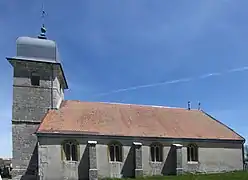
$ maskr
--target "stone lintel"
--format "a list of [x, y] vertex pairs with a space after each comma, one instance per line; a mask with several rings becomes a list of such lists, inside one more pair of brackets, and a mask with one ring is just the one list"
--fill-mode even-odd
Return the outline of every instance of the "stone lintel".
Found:
[[173, 146], [178, 147], [178, 148], [184, 146], [180, 144], [173, 144]]
[[142, 146], [142, 143], [138, 142], [134, 142], [132, 143], [136, 146]]
[[91, 145], [97, 144], [97, 141], [88, 141], [88, 144], [93, 144]]
[[97, 180], [98, 178], [98, 170], [96, 169], [89, 169], [89, 180]]
[[13, 180], [15, 176], [16, 177], [20, 177], [25, 174], [25, 173], [27, 170], [28, 169], [24, 169], [18, 168], [20, 169], [15, 168], [14, 169], [13, 168], [11, 172], [12, 178]]

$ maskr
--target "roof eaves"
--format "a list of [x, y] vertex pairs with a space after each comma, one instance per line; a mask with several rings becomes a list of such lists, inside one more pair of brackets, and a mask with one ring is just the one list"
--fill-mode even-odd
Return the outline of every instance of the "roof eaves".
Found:
[[16, 57], [6, 57], [6, 58], [8, 61], [13, 60], [18, 60], [30, 62], [46, 63], [51, 64], [55, 64], [59, 63], [53, 60], [47, 59], [34, 58], [26, 57], [18, 56], [14, 56]]
[[125, 138], [123, 139], [129, 138], [133, 139], [134, 138], [138, 138], [145, 139], [143, 138], [150, 139], [155, 139], [153, 138], [160, 139], [164, 139], [172, 141], [176, 140], [181, 141], [194, 141], [213, 142], [235, 142], [242, 142], [243, 144], [243, 140], [241, 139], [217, 139], [207, 138], [209, 139], [203, 138], [182, 138], [166, 137], [162, 137], [144, 136], [129, 136], [115, 135], [101, 134], [97, 132], [81, 131], [62, 131], [49, 130], [45, 131], [41, 131], [37, 133], [37, 136], [62, 136], [66, 135], [73, 136], [80, 136], [84, 135], [95, 136], [105, 137], [109, 138], [110, 137], [114, 137], [120, 139]]

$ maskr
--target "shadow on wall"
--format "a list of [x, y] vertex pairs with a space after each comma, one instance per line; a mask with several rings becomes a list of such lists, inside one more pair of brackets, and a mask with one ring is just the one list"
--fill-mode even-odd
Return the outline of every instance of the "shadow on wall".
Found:
[[131, 178], [135, 176], [135, 161], [134, 146], [130, 146], [132, 147], [130, 148], [126, 159], [124, 163], [122, 168], [121, 173], [123, 176], [123, 178]]
[[165, 175], [176, 175], [176, 167], [177, 163], [176, 162], [177, 160], [176, 147], [172, 146], [171, 147], [164, 163], [164, 165], [162, 169], [162, 174]]
[[35, 147], [31, 156], [31, 158], [28, 165], [27, 169], [24, 175], [25, 176], [22, 176], [21, 180], [32, 179], [36, 178], [37, 180], [38, 178], [38, 143], [36, 143]]
[[89, 178], [89, 147], [88, 145], [86, 146], [81, 159], [80, 158], [80, 162], [78, 168], [78, 179], [81, 180], [88, 180]]

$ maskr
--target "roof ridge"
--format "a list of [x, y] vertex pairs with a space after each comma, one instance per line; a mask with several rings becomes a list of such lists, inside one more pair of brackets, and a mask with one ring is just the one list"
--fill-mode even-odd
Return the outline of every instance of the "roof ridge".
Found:
[[[127, 103], [110, 102], [99, 101], [95, 102], [97, 101], [88, 101], [72, 100], [63, 100], [65, 101], [69, 101], [85, 103], [97, 103], [106, 104], [121, 105], [139, 106], [144, 107], [148, 107], [161, 108], [176, 109], [188, 110], [187, 108], [177, 107], [168, 106], [160, 105], [143, 104]], [[190, 109], [194, 111], [195, 110], [199, 111], [196, 109]]]

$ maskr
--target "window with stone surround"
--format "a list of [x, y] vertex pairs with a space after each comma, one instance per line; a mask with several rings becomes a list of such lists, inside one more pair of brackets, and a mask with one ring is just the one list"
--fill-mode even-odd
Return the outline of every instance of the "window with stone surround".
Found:
[[114, 143], [110, 143], [108, 149], [109, 147], [109, 153], [110, 161], [113, 162], [122, 162], [122, 144], [118, 142], [112, 142]]
[[80, 147], [78, 143], [74, 140], [67, 140], [62, 143], [62, 160], [69, 161], [78, 161], [79, 159], [79, 147]]
[[59, 88], [61, 94], [63, 91], [63, 87], [61, 83], [62, 82], [59, 82], [59, 86], [60, 90]]
[[198, 162], [198, 149], [197, 145], [193, 144], [189, 144], [187, 148], [187, 158], [188, 162]]
[[163, 160], [163, 148], [162, 144], [158, 143], [153, 143], [150, 147], [150, 151], [151, 161], [154, 162], [162, 162]]
[[31, 78], [30, 76], [31, 80], [31, 85], [34, 86], [40, 86], [40, 76], [36, 73], [31, 73]]

